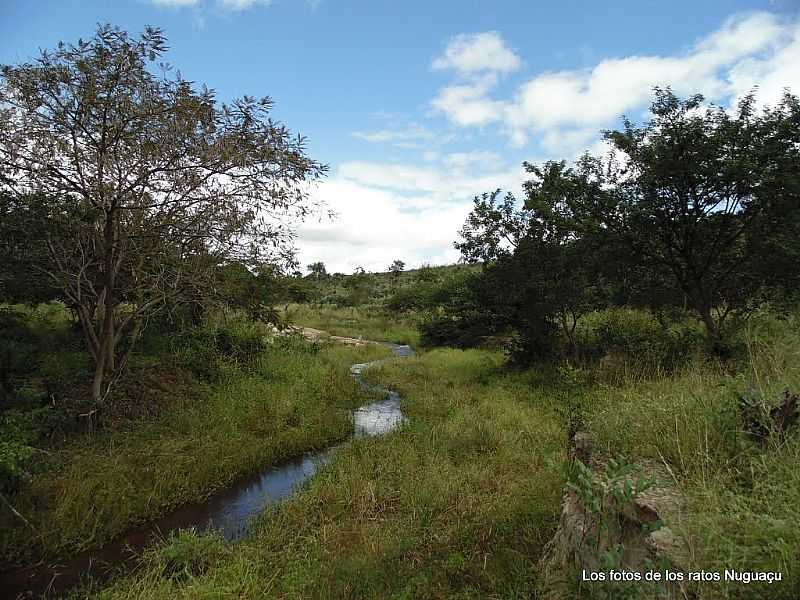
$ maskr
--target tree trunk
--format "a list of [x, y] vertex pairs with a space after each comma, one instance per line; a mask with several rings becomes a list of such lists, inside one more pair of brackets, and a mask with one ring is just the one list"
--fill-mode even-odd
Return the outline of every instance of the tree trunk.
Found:
[[573, 360], [577, 360], [577, 346], [574, 334], [576, 326], [577, 320], [573, 315], [573, 322], [571, 328], [568, 324], [568, 317], [566, 313], [562, 311], [561, 316], [561, 320], [562, 328], [568, 340], [570, 356]]
[[110, 209], [106, 214], [106, 220], [104, 228], [104, 274], [103, 305], [103, 316], [92, 388], [92, 398], [95, 405], [99, 405], [102, 401], [105, 394], [104, 383], [113, 376], [116, 367], [115, 360], [115, 292], [115, 256], [116, 234], [114, 223], [114, 210]]
[[724, 353], [724, 346], [719, 326], [712, 314], [712, 307], [703, 303], [699, 308], [700, 315], [706, 329], [711, 346], [714, 352], [720, 355]]
[[106, 371], [105, 366], [106, 350], [106, 346], [102, 345], [99, 349], [95, 362], [95, 366], [92, 387], [92, 398], [95, 405], [98, 405], [102, 399], [103, 393], [102, 389]]

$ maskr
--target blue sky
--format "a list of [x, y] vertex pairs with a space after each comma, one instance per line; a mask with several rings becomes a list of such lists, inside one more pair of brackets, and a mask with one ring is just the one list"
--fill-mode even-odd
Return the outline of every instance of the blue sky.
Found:
[[224, 100], [244, 94], [272, 96], [276, 103], [274, 116], [309, 138], [309, 154], [331, 166], [329, 177], [313, 192], [339, 214], [335, 221], [309, 221], [299, 229], [298, 245], [302, 264], [322, 259], [331, 270], [350, 272], [357, 266], [381, 271], [396, 257], [412, 266], [452, 262], [458, 258], [451, 245], [475, 195], [499, 187], [517, 190], [523, 179], [520, 167], [522, 160], [571, 159], [584, 150], [602, 151], [598, 131], [617, 125], [622, 114], [644, 119], [652, 85], [671, 85], [681, 94], [700, 92], [726, 107], [757, 84], [762, 102], [774, 102], [784, 86], [800, 93], [800, 0], [630, 1], [491, 2], [478, 0], [410, 2], [350, 0], [146, 0], [30, 2], [0, 0], [0, 64], [30, 59], [40, 49], [91, 35], [97, 22], [109, 22], [136, 33], [149, 23], [165, 30], [171, 49], [166, 59], [188, 79], [207, 84]]

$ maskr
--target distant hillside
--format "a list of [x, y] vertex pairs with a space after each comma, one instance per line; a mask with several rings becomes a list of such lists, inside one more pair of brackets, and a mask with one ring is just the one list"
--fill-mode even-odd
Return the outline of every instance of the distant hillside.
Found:
[[310, 275], [305, 278], [313, 282], [318, 290], [314, 300], [319, 303], [343, 306], [384, 305], [399, 293], [407, 293], [416, 289], [423, 290], [427, 288], [440, 286], [454, 280], [460, 280], [472, 273], [478, 272], [482, 266], [478, 264], [452, 264], [440, 266], [423, 266], [419, 268], [398, 272], [355, 273], [347, 275], [339, 273], [324, 275], [317, 277]]

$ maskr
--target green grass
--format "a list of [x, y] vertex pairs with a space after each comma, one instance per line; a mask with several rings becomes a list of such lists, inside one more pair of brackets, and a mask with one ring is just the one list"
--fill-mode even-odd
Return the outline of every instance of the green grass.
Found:
[[670, 524], [681, 533], [690, 550], [693, 569], [721, 572], [725, 569], [782, 572], [784, 581], [764, 588], [754, 584], [738, 587], [724, 583], [703, 586], [701, 598], [755, 598], [767, 593], [771, 599], [795, 599], [800, 596], [800, 569], [796, 566], [800, 548], [800, 435], [797, 430], [785, 439], [772, 439], [762, 446], [754, 442], [744, 430], [737, 409], [738, 395], [752, 387], [759, 396], [773, 403], [785, 388], [800, 391], [800, 332], [796, 318], [781, 320], [763, 316], [753, 319], [743, 333], [749, 356], [738, 368], [695, 361], [672, 376], [653, 379], [629, 379], [618, 386], [597, 386], [585, 390], [581, 401], [589, 427], [607, 452], [637, 458], [645, 457], [668, 463], [689, 503], [686, 522]]
[[564, 443], [561, 423], [543, 386], [533, 385], [529, 374], [505, 374], [499, 352], [438, 350], [367, 372], [371, 380], [388, 382], [400, 391], [409, 424], [385, 437], [357, 441], [347, 446], [298, 496], [264, 513], [254, 536], [216, 555], [201, 575], [177, 581], [163, 575], [170, 547], [149, 553], [141, 570], [98, 595], [103, 598], [179, 598], [228, 597], [251, 598], [529, 598], [534, 590], [538, 557], [556, 525], [563, 482], [562, 460]]
[[[527, 371], [509, 370], [500, 351], [436, 349], [365, 371], [367, 380], [399, 390], [408, 423], [388, 436], [351, 442], [294, 497], [265, 511], [252, 537], [233, 545], [213, 537], [184, 533], [145, 554], [140, 568], [95, 595], [105, 599], [230, 598], [537, 598], [537, 562], [556, 527], [564, 485], [567, 405], [573, 405], [606, 454], [665, 462], [689, 502], [684, 520], [668, 524], [687, 544], [689, 570], [780, 571], [785, 581], [768, 587], [708, 583], [697, 590], [701, 600], [769, 597], [778, 600], [800, 598], [800, 469], [800, 433], [758, 444], [744, 432], [737, 405], [738, 395], [752, 387], [755, 394], [771, 402], [785, 387], [800, 391], [800, 324], [797, 319], [756, 314], [740, 333], [744, 357], [723, 365], [692, 352], [666, 369], [651, 369], [652, 357], [673, 355], [672, 340], [652, 341], [652, 318], [630, 312], [618, 316], [631, 322], [620, 339], [638, 351], [622, 355], [625, 362], [652, 346], [642, 369], [635, 364], [580, 368], [539, 365]], [[76, 439], [61, 450], [18, 499], [20, 510], [48, 532], [44, 549], [54, 553], [94, 544], [128, 524], [225, 485], [236, 475], [346, 435], [341, 409], [363, 400], [347, 373], [347, 364], [387, 354], [387, 349], [331, 346], [317, 354], [267, 351], [250, 370], [223, 362], [218, 381], [186, 395], [155, 419], [136, 422], [124, 431]], [[416, 343], [411, 323], [366, 310], [294, 308], [297, 323], [342, 335]], [[3, 515], [4, 553], [33, 547], [24, 530]]]
[[333, 335], [353, 337], [379, 341], [386, 341], [417, 346], [419, 341], [419, 333], [414, 322], [410, 318], [396, 317], [390, 315], [379, 309], [355, 308], [337, 308], [330, 306], [315, 308], [308, 305], [290, 305], [288, 314], [291, 322], [297, 325], [323, 330]]
[[253, 537], [202, 559], [203, 573], [178, 580], [163, 575], [175, 550], [171, 545], [147, 553], [141, 570], [98, 595], [109, 600], [213, 597], [276, 598], [536, 598], [537, 562], [556, 525], [564, 482], [565, 408], [568, 401], [579, 406], [586, 425], [605, 452], [633, 460], [647, 458], [666, 462], [689, 503], [684, 520], [668, 524], [687, 544], [689, 570], [780, 571], [785, 581], [767, 588], [757, 585], [705, 584], [696, 590], [702, 600], [765, 597], [794, 600], [800, 591], [796, 558], [800, 553], [800, 441], [797, 434], [759, 446], [743, 432], [736, 406], [738, 395], [752, 385], [769, 400], [785, 387], [800, 388], [800, 337], [796, 320], [754, 319], [744, 333], [750, 355], [742, 363], [723, 365], [697, 359], [669, 374], [645, 377], [646, 370], [629, 369], [611, 383], [589, 371], [540, 367], [524, 372], [506, 370], [499, 352], [435, 350], [367, 372], [367, 379], [399, 389], [410, 424], [384, 438], [357, 441], [344, 449], [297, 497], [265, 512]]
[[99, 544], [135, 523], [152, 518], [181, 503], [201, 499], [243, 475], [308, 450], [320, 448], [347, 436], [351, 426], [345, 410], [364, 401], [366, 396], [349, 375], [348, 365], [390, 354], [386, 348], [329, 346], [316, 353], [302, 351], [266, 350], [246, 371], [232, 363], [221, 363], [219, 381], [212, 384], [193, 384], [180, 390], [179, 398], [155, 418], [132, 422], [120, 430], [76, 436], [54, 449], [13, 499], [16, 507], [40, 533], [37, 537], [7, 510], [0, 511], [0, 553], [5, 560], [25, 559], [37, 554], [53, 557]]

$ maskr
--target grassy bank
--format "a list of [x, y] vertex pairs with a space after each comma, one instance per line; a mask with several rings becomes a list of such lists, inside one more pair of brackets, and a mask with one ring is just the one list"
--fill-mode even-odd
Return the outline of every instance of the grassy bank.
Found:
[[[556, 526], [567, 472], [564, 465], [567, 417], [577, 412], [584, 427], [594, 434], [602, 452], [630, 460], [649, 458], [666, 464], [689, 504], [683, 520], [667, 523], [686, 545], [685, 567], [694, 571], [779, 571], [784, 582], [773, 585], [713, 583], [697, 586], [697, 597], [706, 600], [764, 597], [796, 599], [800, 586], [795, 560], [800, 553], [800, 480], [796, 466], [800, 451], [797, 433], [761, 443], [744, 431], [738, 405], [739, 395], [748, 389], [769, 403], [784, 387], [800, 387], [800, 338], [796, 320], [767, 317], [754, 319], [743, 333], [748, 351], [743, 361], [724, 364], [699, 358], [667, 374], [618, 365], [618, 371], [540, 366], [528, 371], [508, 371], [499, 352], [435, 350], [367, 372], [367, 378], [399, 389], [410, 423], [385, 438], [358, 441], [346, 447], [297, 497], [264, 513], [255, 536], [236, 545], [188, 534], [148, 553], [135, 576], [120, 580], [97, 596], [108, 600], [212, 597], [349, 598], [536, 598], [537, 563]], [[619, 597], [605, 590], [598, 597]], [[585, 585], [581, 597], [593, 597]]]
[[323, 330], [335, 335], [351, 337], [362, 337], [366, 339], [392, 342], [417, 346], [419, 341], [419, 333], [413, 320], [409, 317], [393, 316], [382, 309], [375, 308], [371, 309], [361, 307], [343, 308], [328, 306], [317, 308], [307, 305], [290, 305], [288, 315], [294, 324]]
[[[762, 403], [766, 413], [784, 389], [800, 390], [800, 329], [797, 318], [764, 313], [754, 316], [740, 332], [741, 352], [724, 364], [703, 356], [693, 347], [676, 355], [675, 342], [647, 333], [643, 351], [638, 336], [626, 334], [636, 351], [614, 355], [614, 360], [574, 367], [540, 364], [528, 370], [512, 370], [500, 351], [436, 349], [365, 371], [367, 380], [399, 390], [408, 424], [385, 437], [359, 440], [345, 446], [298, 495], [266, 511], [251, 537], [235, 545], [187, 532], [144, 555], [140, 569], [105, 589], [78, 592], [109, 599], [226, 597], [255, 598], [536, 598], [538, 562], [557, 525], [562, 491], [569, 475], [565, 462], [567, 421], [575, 419], [595, 436], [601, 453], [630, 460], [652, 459], [665, 464], [689, 504], [682, 520], [666, 523], [684, 543], [687, 570], [779, 571], [785, 581], [769, 586], [711, 583], [696, 588], [700, 600], [770, 597], [780, 600], [798, 597], [800, 577], [794, 561], [800, 553], [800, 477], [796, 468], [800, 453], [798, 431], [758, 439], [747, 432], [738, 401], [742, 393]], [[169, 392], [177, 398], [153, 418], [140, 418], [114, 430], [75, 437], [40, 458], [34, 477], [15, 498], [18, 507], [44, 534], [37, 540], [7, 513], [2, 516], [4, 553], [14, 557], [36, 549], [55, 554], [97, 543], [135, 521], [158, 514], [168, 506], [205, 495], [237, 475], [345, 436], [348, 428], [341, 409], [365, 400], [347, 374], [347, 364], [387, 355], [381, 347], [326, 346], [317, 351], [299, 340], [261, 348], [246, 361], [249, 333], [227, 330], [177, 344], [179, 362], [210, 374], [205, 383], [189, 380]], [[405, 341], [374, 314], [342, 308], [315, 314], [308, 308], [306, 324], [341, 334]], [[233, 345], [225, 359], [208, 362], [203, 347]], [[144, 344], [137, 369], [153, 362], [160, 341]], [[655, 327], [637, 315], [632, 331]], [[652, 367], [669, 357], [669, 369]]]
[[668, 465], [688, 503], [686, 522], [670, 524], [687, 544], [689, 565], [694, 569], [722, 573], [725, 569], [783, 573], [783, 583], [774, 585], [715, 583], [700, 588], [701, 599], [766, 597], [789, 600], [800, 597], [800, 569], [796, 566], [800, 548], [800, 436], [797, 429], [785, 437], [773, 434], [761, 443], [747, 432], [739, 407], [739, 398], [743, 393], [763, 404], [763, 411], [768, 412], [785, 388], [800, 391], [800, 327], [796, 317], [779, 319], [764, 314], [753, 318], [742, 334], [748, 357], [737, 365], [724, 365], [696, 360], [670, 377], [647, 379], [627, 377], [615, 386], [596, 385], [585, 388], [579, 398], [587, 425], [606, 452], [636, 458], [651, 458]]
[[547, 395], [548, 386], [523, 373], [509, 374], [501, 369], [502, 355], [486, 351], [437, 350], [368, 372], [371, 379], [389, 383], [400, 391], [409, 424], [384, 438], [360, 440], [346, 447], [297, 497], [266, 512], [254, 537], [232, 546], [205, 540], [177, 540], [169, 547], [150, 553], [140, 571], [100, 594], [102, 598], [282, 597], [287, 598], [528, 598], [534, 591], [537, 559], [556, 525], [562, 484], [563, 434], [559, 418]]
[[[367, 399], [348, 373], [348, 365], [388, 355], [386, 348], [329, 346], [317, 349], [303, 342], [286, 341], [257, 350], [245, 363], [228, 358], [213, 360], [214, 377], [203, 382], [181, 370], [182, 377], [161, 377], [157, 391], [162, 403], [170, 397], [168, 405], [160, 407], [156, 416], [125, 420], [101, 431], [71, 434], [64, 439], [51, 439], [35, 457], [30, 476], [10, 498], [37, 533], [5, 509], [0, 512], [0, 552], [5, 561], [23, 561], [35, 555], [56, 556], [99, 544], [137, 522], [150, 519], [179, 504], [203, 498], [240, 476], [301, 453], [323, 447], [349, 434], [351, 425], [346, 410]], [[197, 355], [176, 357], [146, 353], [139, 356], [124, 389], [129, 391], [139, 378], [145, 378], [145, 365], [162, 360], [168, 364], [201, 362]]]

